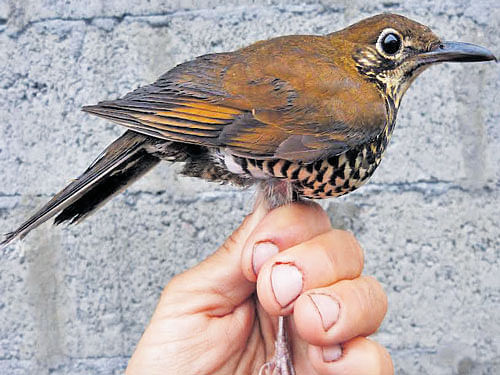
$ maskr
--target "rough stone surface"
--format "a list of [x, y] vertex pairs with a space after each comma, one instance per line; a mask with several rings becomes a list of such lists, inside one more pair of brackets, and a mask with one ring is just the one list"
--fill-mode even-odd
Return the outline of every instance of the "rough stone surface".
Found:
[[[79, 112], [82, 105], [117, 96], [151, 81], [174, 65], [204, 53], [231, 50], [268, 37], [294, 33], [326, 33], [381, 11], [394, 11], [426, 23], [447, 39], [481, 43], [500, 55], [500, 7], [497, 0], [395, 1], [352, 0], [292, 1], [210, 1], [29, 0], [0, 0], [0, 230], [11, 229], [86, 166], [122, 129]], [[398, 127], [383, 163], [368, 186], [344, 198], [323, 202], [336, 226], [354, 231], [366, 250], [366, 274], [374, 274], [385, 286], [390, 302], [388, 315], [376, 338], [390, 349], [398, 374], [500, 374], [500, 94], [500, 70], [497, 64], [436, 66], [419, 78], [407, 95], [400, 111]], [[165, 163], [81, 225], [64, 230], [45, 225], [0, 255], [0, 374], [121, 374], [152, 312], [162, 288], [173, 275], [197, 263], [215, 249], [250, 210], [253, 193], [175, 176], [175, 169]]]

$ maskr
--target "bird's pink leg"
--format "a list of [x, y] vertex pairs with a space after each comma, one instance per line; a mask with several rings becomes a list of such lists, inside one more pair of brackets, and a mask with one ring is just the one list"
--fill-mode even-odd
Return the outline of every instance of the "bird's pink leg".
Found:
[[[287, 318], [283, 316], [279, 316], [278, 321], [278, 330], [275, 345], [275, 353], [273, 358], [262, 366], [259, 371], [259, 375], [295, 375], [292, 359], [292, 354], [288, 344], [286, 329], [286, 322]], [[299, 199], [294, 193], [291, 183], [285, 180], [267, 180], [261, 184], [259, 197], [257, 199], [264, 199], [269, 210], [285, 205]]]
[[291, 352], [288, 346], [285, 325], [286, 317], [280, 316], [278, 320], [278, 330], [275, 345], [275, 353], [273, 359], [265, 364], [260, 368], [259, 375], [295, 375], [295, 372], [292, 361]]

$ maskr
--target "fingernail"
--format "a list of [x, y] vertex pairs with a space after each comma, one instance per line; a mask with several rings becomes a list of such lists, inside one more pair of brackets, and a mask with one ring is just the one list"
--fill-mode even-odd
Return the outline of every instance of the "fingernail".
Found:
[[321, 294], [310, 294], [309, 296], [311, 300], [317, 309], [322, 321], [323, 327], [325, 331], [332, 327], [338, 320], [340, 310], [340, 306], [338, 302], [331, 297], [327, 295]]
[[322, 348], [323, 356], [323, 360], [326, 362], [332, 362], [337, 360], [341, 357], [342, 353], [342, 349], [340, 345], [336, 343], [336, 345], [324, 347]]
[[295, 266], [288, 264], [277, 264], [273, 266], [271, 274], [271, 283], [274, 295], [278, 303], [284, 308], [297, 298], [302, 290], [303, 285], [302, 274]]
[[277, 246], [271, 242], [259, 242], [254, 246], [252, 264], [255, 275], [257, 275], [265, 261], [267, 260], [280, 251]]

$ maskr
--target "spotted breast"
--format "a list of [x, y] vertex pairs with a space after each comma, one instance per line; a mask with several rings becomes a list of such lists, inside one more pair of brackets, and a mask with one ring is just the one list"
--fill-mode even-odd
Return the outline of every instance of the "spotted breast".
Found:
[[[366, 182], [378, 166], [391, 136], [395, 121], [391, 121], [387, 127], [372, 141], [351, 149], [343, 153], [335, 155], [309, 163], [279, 159], [261, 159], [238, 157], [226, 150], [214, 149], [199, 163], [200, 158], [189, 158], [182, 172], [186, 176], [199, 177], [207, 180], [244, 186], [252, 185], [257, 179], [264, 182], [283, 181], [289, 181], [296, 195], [304, 198], [317, 199], [340, 196], [355, 190]], [[393, 119], [394, 111], [390, 111]], [[170, 151], [173, 146], [169, 146]]]
[[284, 179], [291, 181], [298, 195], [306, 198], [317, 199], [340, 196], [355, 190], [366, 182], [378, 166], [386, 147], [390, 133], [384, 132], [372, 142], [328, 158], [310, 163], [293, 162], [281, 159], [262, 160], [234, 157], [244, 173], [259, 179], [271, 178]]

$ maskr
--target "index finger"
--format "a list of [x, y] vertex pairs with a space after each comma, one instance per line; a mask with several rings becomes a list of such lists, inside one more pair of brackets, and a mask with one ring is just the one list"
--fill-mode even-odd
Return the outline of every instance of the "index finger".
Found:
[[241, 263], [243, 273], [248, 280], [254, 282], [257, 280], [258, 269], [263, 263], [265, 257], [269, 257], [280, 251], [282, 251], [311, 239], [318, 235], [326, 232], [331, 229], [330, 221], [325, 211], [317, 203], [309, 202], [298, 202], [280, 207], [273, 210], [268, 213], [255, 228], [248, 238], [243, 249]]

